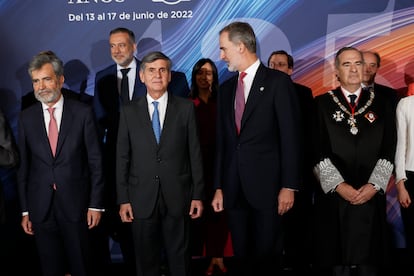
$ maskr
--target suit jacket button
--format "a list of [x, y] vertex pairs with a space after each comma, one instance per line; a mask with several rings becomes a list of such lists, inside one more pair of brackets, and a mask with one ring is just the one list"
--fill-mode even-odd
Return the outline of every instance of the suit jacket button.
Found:
[[156, 159], [157, 163], [161, 163], [161, 158], [158, 158]]

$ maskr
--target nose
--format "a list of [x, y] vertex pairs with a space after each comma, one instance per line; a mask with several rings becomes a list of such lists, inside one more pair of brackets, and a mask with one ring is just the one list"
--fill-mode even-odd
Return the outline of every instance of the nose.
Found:
[[225, 59], [225, 55], [224, 55], [223, 51], [220, 51], [220, 59], [223, 60]]
[[161, 71], [159, 70], [154, 70], [154, 77], [158, 77], [157, 78], [161, 77]]
[[353, 64], [351, 66], [351, 71], [353, 72], [357, 72], [357, 66]]
[[38, 85], [39, 89], [44, 89], [45, 87], [45, 82], [43, 80], [39, 80]]

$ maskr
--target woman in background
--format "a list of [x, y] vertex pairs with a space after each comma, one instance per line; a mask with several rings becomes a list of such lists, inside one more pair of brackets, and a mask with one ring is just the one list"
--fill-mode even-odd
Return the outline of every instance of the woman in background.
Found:
[[215, 150], [216, 130], [216, 98], [219, 87], [218, 74], [217, 69], [213, 61], [207, 58], [202, 58], [196, 62], [192, 71], [191, 88], [191, 92], [190, 96], [195, 105], [197, 119], [198, 121], [200, 143], [203, 158], [204, 174], [206, 189], [206, 198], [204, 214], [200, 219], [192, 221], [193, 225], [193, 256], [202, 256], [205, 248], [205, 255], [209, 258], [211, 258], [210, 263], [205, 273], [207, 276], [226, 273], [227, 269], [223, 261], [224, 251], [229, 233], [225, 213], [215, 213], [210, 205], [214, 195], [213, 182], [213, 174]]

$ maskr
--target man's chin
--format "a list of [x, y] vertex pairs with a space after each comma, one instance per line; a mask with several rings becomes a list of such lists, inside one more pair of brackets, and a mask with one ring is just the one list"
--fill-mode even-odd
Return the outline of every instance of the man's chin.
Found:
[[235, 72], [238, 70], [232, 66], [228, 66], [228, 71], [231, 72]]

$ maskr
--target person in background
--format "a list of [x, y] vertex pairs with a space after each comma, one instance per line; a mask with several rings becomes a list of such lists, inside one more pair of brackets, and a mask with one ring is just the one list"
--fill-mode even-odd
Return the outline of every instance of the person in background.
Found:
[[[146, 88], [139, 78], [140, 61], [133, 55], [138, 51], [135, 35], [133, 31], [122, 27], [118, 27], [111, 30], [109, 34], [109, 41], [110, 51], [114, 64], [107, 67], [97, 73], [95, 79], [95, 88], [93, 102], [94, 111], [98, 122], [100, 138], [104, 143], [104, 175], [106, 188], [105, 191], [105, 198], [107, 209], [104, 215], [102, 227], [95, 237], [94, 245], [104, 271], [111, 261], [109, 246], [109, 237], [119, 243], [125, 266], [125, 272], [128, 276], [135, 274], [135, 270], [133, 245], [130, 224], [121, 222], [118, 213], [119, 207], [116, 203], [116, 179], [115, 175], [116, 159], [115, 155], [119, 120], [119, 116], [120, 106], [131, 101], [135, 101], [146, 94]], [[188, 84], [184, 74], [180, 72], [173, 72], [174, 76], [169, 86], [169, 90], [174, 91], [176, 94], [187, 98], [189, 94]], [[129, 70], [127, 73], [128, 98], [122, 100], [121, 93], [122, 74], [121, 69]]]
[[378, 276], [387, 263], [390, 243], [386, 214], [386, 198], [385, 193], [392, 172], [396, 143], [395, 112], [393, 105], [385, 95], [361, 88], [364, 65], [362, 53], [354, 47], [343, 47], [337, 53], [335, 59], [335, 72], [341, 86], [315, 98], [316, 107], [314, 140], [315, 156], [315, 171], [323, 191], [315, 195], [315, 266], [329, 270], [336, 276]]
[[[1, 171], [0, 188], [0, 244], [1, 242], [0, 253], [1, 262], [0, 269], [0, 275], [6, 275], [13, 267], [10, 263], [14, 261], [14, 254], [11, 253], [12, 249], [16, 247], [16, 242], [20, 242], [17, 235], [15, 235], [16, 230], [21, 230], [18, 228], [14, 228], [15, 222], [14, 215], [12, 218], [10, 215], [15, 213], [14, 204], [10, 204], [9, 196], [5, 187], [5, 181], [12, 179], [14, 180], [15, 172], [15, 168], [17, 167], [19, 160], [19, 156], [13, 133], [6, 116], [1, 109], [0, 112], [0, 167]], [[13, 228], [9, 226], [13, 224]]]
[[131, 68], [128, 73], [128, 80], [129, 96], [134, 99], [136, 94], [142, 95], [145, 94], [145, 85], [138, 80], [139, 62], [134, 56], [136, 49], [135, 35], [131, 30], [124, 28], [115, 28], [110, 31], [109, 38], [109, 43], [111, 56], [115, 63], [96, 73], [94, 90], [93, 106], [98, 125], [99, 132], [101, 141], [104, 143], [103, 147], [105, 190], [106, 211], [103, 217], [101, 226], [95, 238], [94, 244], [97, 254], [98, 263], [102, 263], [103, 270], [107, 270], [112, 260], [109, 245], [109, 237], [119, 243], [123, 259], [125, 274], [129, 276], [135, 275], [135, 269], [132, 236], [129, 224], [123, 224], [118, 216], [119, 207], [116, 203], [116, 196], [115, 157], [120, 105], [124, 104], [121, 99], [120, 93], [122, 74], [120, 70], [126, 68]]
[[394, 105], [396, 109], [397, 103], [398, 105], [399, 98], [398, 94], [396, 90], [388, 86], [383, 85], [376, 82], [375, 81], [376, 76], [381, 64], [381, 60], [380, 56], [377, 52], [369, 51], [362, 51], [364, 62], [364, 66], [362, 78], [362, 88], [373, 88], [375, 93], [381, 93], [385, 95]]
[[144, 56], [140, 65], [140, 78], [147, 88], [147, 94], [130, 104], [122, 106], [120, 116], [116, 155], [117, 200], [120, 205], [119, 215], [124, 223], [131, 223], [136, 266], [136, 275], [157, 276], [161, 275], [162, 257], [160, 253], [164, 250], [168, 264], [168, 268], [170, 276], [190, 276], [191, 271], [190, 240], [190, 219], [200, 218], [203, 210], [204, 186], [202, 160], [194, 104], [186, 98], [174, 96], [172, 91], [167, 91], [168, 84], [171, 80], [171, 60], [161, 52], [151, 52]]
[[[309, 139], [312, 135], [313, 130], [312, 125], [312, 117], [314, 113], [314, 101], [311, 88], [295, 82], [293, 82], [298, 97], [302, 118], [301, 123], [302, 132], [307, 134], [302, 136], [302, 165], [301, 188], [295, 195], [295, 203], [290, 211], [282, 218], [285, 222], [284, 233], [284, 266], [293, 270], [293, 272], [302, 275], [309, 273], [312, 256], [311, 251], [312, 235], [310, 230], [313, 223], [313, 198], [314, 192], [318, 185], [317, 181], [313, 173], [313, 162], [312, 139]], [[269, 68], [281, 71], [291, 76], [294, 68], [294, 58], [284, 50], [278, 50], [271, 53], [268, 59], [268, 64]]]
[[44, 51], [34, 56], [29, 65], [28, 71], [32, 81], [35, 95], [39, 102], [27, 108], [20, 113], [18, 124], [18, 145], [20, 156], [17, 178], [18, 192], [22, 214], [21, 225], [25, 233], [34, 236], [42, 270], [42, 276], [63, 275], [67, 272], [75, 276], [88, 275], [93, 271], [89, 264], [90, 259], [89, 230], [97, 226], [104, 211], [101, 144], [98, 138], [97, 128], [91, 107], [83, 103], [69, 99], [65, 99], [61, 92], [64, 81], [63, 62], [51, 51]]
[[[216, 66], [212, 60], [207, 58], [202, 58], [197, 61], [193, 67], [192, 71], [191, 88], [191, 98], [194, 103], [195, 107], [198, 126], [201, 150], [203, 158], [204, 178], [206, 189], [206, 202], [210, 203], [214, 195], [213, 183], [214, 175], [214, 158], [216, 146], [216, 103], [219, 86], [218, 73]], [[208, 276], [218, 273], [227, 273], [227, 268], [224, 263], [224, 251], [229, 234], [225, 212], [217, 213], [211, 208], [205, 208], [202, 218], [192, 221], [193, 230], [192, 237], [192, 243], [196, 246], [195, 254], [201, 256], [203, 253], [203, 248], [205, 248], [205, 255], [211, 260], [205, 274]]]
[[407, 256], [404, 257], [408, 264], [404, 270], [404, 271], [411, 270], [409, 274], [414, 274], [412, 262], [414, 255], [414, 208], [412, 200], [414, 199], [414, 150], [413, 146], [414, 142], [414, 96], [413, 95], [402, 98], [397, 105], [396, 114], [397, 136], [397, 144], [395, 156], [395, 166], [396, 180], [397, 198], [401, 206], [401, 217], [403, 221], [406, 245]]
[[[19, 156], [13, 133], [7, 120], [5, 116], [0, 109], [0, 168], [8, 169], [16, 167], [19, 161]], [[0, 226], [6, 222], [6, 208], [5, 210], [6, 201], [2, 183], [0, 182]]]
[[290, 210], [294, 203], [295, 191], [299, 189], [300, 179], [300, 113], [298, 100], [290, 77], [282, 72], [270, 69], [261, 63], [256, 53], [257, 48], [255, 34], [251, 26], [244, 22], [233, 22], [223, 28], [219, 34], [220, 58], [227, 63], [228, 71], [240, 72], [220, 85], [217, 104], [217, 119], [215, 177], [214, 186], [216, 192], [211, 205], [217, 213], [226, 209], [234, 254], [234, 275], [275, 275], [280, 268], [279, 262], [282, 252], [282, 216]]

